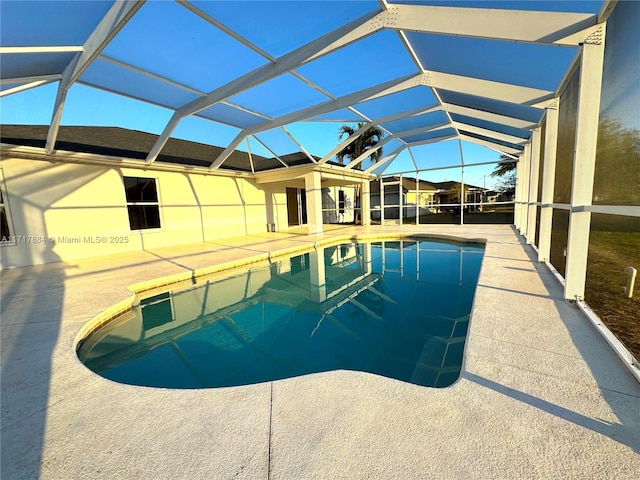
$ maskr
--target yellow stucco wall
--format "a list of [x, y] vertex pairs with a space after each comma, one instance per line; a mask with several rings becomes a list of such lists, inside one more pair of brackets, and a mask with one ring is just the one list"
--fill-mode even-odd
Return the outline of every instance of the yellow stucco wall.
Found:
[[[62, 163], [53, 163], [35, 160], [8, 158], [1, 161], [3, 183], [14, 240], [12, 244], [0, 247], [1, 268], [30, 265], [131, 251], [207, 241], [227, 237], [266, 232], [268, 223], [275, 223], [278, 230], [287, 228], [285, 188], [268, 185], [257, 185], [250, 179], [229, 177]], [[131, 231], [129, 224], [123, 180], [124, 176], [155, 178], [159, 197], [161, 229]]]

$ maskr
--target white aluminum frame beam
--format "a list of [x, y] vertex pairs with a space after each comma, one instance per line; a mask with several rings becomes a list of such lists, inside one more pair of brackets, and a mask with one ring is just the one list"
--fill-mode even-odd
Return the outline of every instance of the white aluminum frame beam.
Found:
[[[147, 157], [147, 163], [153, 162], [181, 119], [241, 92], [276, 77], [320, 56], [324, 55], [386, 27], [392, 28], [391, 24], [387, 25], [390, 12], [396, 9], [395, 6], [380, 13], [371, 13], [297, 49], [272, 62], [257, 69], [211, 92], [204, 97], [193, 101], [176, 110]], [[553, 97], [553, 92], [454, 75], [438, 72], [425, 72], [422, 84], [436, 88], [443, 88], [515, 103], [544, 107], [546, 100]], [[409, 7], [416, 8], [423, 12], [439, 7], [409, 6], [403, 5], [397, 7]], [[475, 9], [455, 9], [459, 10], [477, 10]], [[217, 168], [214, 163], [211, 168]]]
[[388, 141], [392, 140], [391, 136], [388, 136], [381, 141], [377, 143], [374, 147], [364, 152], [345, 166], [345, 169], [350, 170], [354, 168], [355, 166], [359, 164], [371, 155], [376, 152], [384, 146]]
[[528, 140], [528, 138], [517, 137], [499, 132], [494, 130], [487, 129], [464, 123], [455, 121], [454, 120], [453, 124], [456, 129], [478, 134], [498, 140], [507, 142], [511, 143], [515, 145], [520, 145], [526, 143]]
[[60, 80], [62, 76], [61, 74], [53, 74], [49, 75], [38, 75], [25, 77], [5, 78], [0, 79], [0, 85], [14, 84], [23, 83], [30, 83], [40, 81], [53, 81]]
[[427, 70], [425, 73], [425, 85], [438, 89], [439, 88], [446, 90], [498, 100], [511, 103], [543, 108], [555, 98], [554, 92], [545, 90], [486, 80], [470, 77]]
[[531, 11], [410, 5], [391, 5], [373, 18], [369, 24], [356, 27], [352, 33], [343, 39], [339, 39], [317, 54], [319, 56], [371, 33], [384, 29], [484, 38], [512, 41], [571, 46], [577, 46], [589, 34], [584, 32], [595, 25], [599, 19], [593, 14]]
[[383, 20], [385, 28], [419, 32], [484, 38], [523, 42], [577, 46], [587, 35], [580, 35], [584, 30], [597, 24], [597, 15], [592, 14], [472, 8], [407, 5], [392, 5], [384, 13]]
[[[397, 149], [393, 152], [374, 164], [370, 167], [365, 170], [365, 173], [369, 173], [386, 163], [387, 163], [386, 171], [391, 160], [401, 153], [402, 150], [407, 149], [411, 147], [435, 143], [448, 140], [457, 138], [457, 135], [454, 134], [441, 137], [409, 143], [402, 146]], [[381, 174], [385, 172], [383, 171]]]
[[84, 44], [82, 52], [77, 54], [73, 61], [71, 61], [62, 74], [55, 101], [54, 108], [46, 142], [45, 151], [50, 154], [54, 148], [68, 90], [78, 79], [91, 63], [101, 52], [106, 47], [110, 41], [127, 23], [142, 6], [145, 1], [125, 0], [113, 4], [88, 38]]
[[527, 244], [533, 244], [536, 242], [536, 234], [537, 204], [537, 198], [539, 182], [540, 155], [541, 139], [541, 129], [534, 129], [531, 141], [531, 158], [529, 175], [528, 206]]
[[411, 110], [375, 119], [365, 123], [362, 128], [357, 131], [339, 144], [322, 158], [318, 163], [325, 163], [355, 140], [365, 131], [372, 126], [420, 115], [442, 110], [441, 106], [437, 104], [429, 107], [421, 107]]
[[[309, 61], [324, 48], [335, 41], [346, 37], [359, 26], [363, 25], [369, 28], [372, 17], [377, 13], [373, 12], [366, 15], [286, 54], [279, 58], [274, 62], [261, 66], [242, 76], [207, 94], [204, 98], [195, 100], [185, 105], [176, 111], [177, 116], [183, 117], [197, 112], [221, 101], [267, 81], [300, 66]], [[346, 43], [340, 45], [340, 47], [359, 39], [373, 32], [366, 32]], [[323, 52], [328, 53], [339, 47]]]
[[[439, 167], [420, 168], [416, 169], [408, 170], [400, 172], [394, 172], [394, 174], [410, 174], [415, 175], [422, 172], [436, 171], [459, 168], [464, 167], [472, 167], [488, 165], [496, 165], [502, 163], [511, 163], [511, 161], [507, 162], [503, 161], [491, 161], [487, 162], [473, 163], [470, 164], [468, 163], [464, 165], [460, 164], [450, 165]], [[457, 139], [457, 137], [452, 136], [451, 139]], [[411, 151], [412, 146], [407, 148]], [[511, 203], [510, 201], [505, 203]]]
[[450, 126], [450, 124], [446, 122], [428, 127], [422, 127], [393, 134], [386, 137], [370, 149], [366, 151], [346, 165], [345, 169], [352, 169], [381, 148], [388, 142], [395, 139], [402, 141], [404, 143], [403, 148], [405, 148], [409, 145], [413, 145], [415, 143], [408, 144], [401, 139], [401, 136], [414, 134], [442, 129]]
[[527, 143], [524, 148], [524, 151], [519, 164], [521, 168], [519, 172], [521, 174], [519, 206], [520, 212], [520, 224], [519, 231], [526, 239], [528, 234], [529, 219], [528, 198], [530, 186], [529, 182], [530, 178], [531, 152], [531, 143]]
[[339, 28], [280, 57], [276, 60], [266, 64], [210, 92], [204, 97], [188, 103], [176, 110], [147, 157], [147, 163], [152, 163], [157, 157], [160, 151], [181, 119], [185, 117], [196, 113], [213, 105], [292, 70], [317, 57], [325, 54], [374, 33], [376, 22], [373, 18], [380, 14], [379, 11], [369, 13]]
[[0, 97], [2, 97], [17, 93], [41, 86], [47, 84], [54, 82], [56, 80], [37, 80], [10, 88], [5, 90], [0, 91]]
[[[261, 139], [256, 136], [250, 136], [259, 143], [267, 150], [272, 154], [274, 158], [280, 162], [284, 167], [289, 168], [291, 167], [283, 161], [275, 152], [264, 143]], [[244, 139], [248, 140], [249, 136]]]
[[442, 106], [448, 113], [462, 115], [478, 119], [492, 122], [516, 128], [531, 130], [537, 126], [537, 123], [528, 120], [512, 117], [472, 108], [471, 107], [461, 106], [444, 102]]
[[[450, 128], [453, 126], [448, 122], [443, 122], [429, 126], [418, 127], [413, 129], [398, 132], [393, 134], [388, 137], [402, 140], [402, 137], [407, 136], [439, 130], [446, 128]], [[403, 139], [404, 143], [410, 143], [405, 141]]]
[[522, 187], [521, 189], [522, 155], [516, 164], [516, 177], [514, 197], [515, 202], [514, 207], [514, 225], [519, 231], [521, 223], [520, 199], [521, 193]]
[[[346, 107], [350, 105], [411, 88], [420, 84], [423, 74], [416, 75], [412, 74], [352, 93], [339, 98], [308, 107], [259, 124], [244, 130], [233, 140], [211, 165], [210, 169], [217, 169], [231, 154], [242, 141], [244, 137], [307, 119]], [[147, 156], [147, 164], [152, 163]]]
[[388, 163], [401, 153], [407, 146], [403, 145], [381, 159], [365, 170], [365, 173], [369, 173], [381, 166]]
[[64, 53], [83, 52], [83, 46], [27, 46], [19, 47], [13, 46], [15, 47], [0, 47], [0, 54], [4, 55], [9, 54], [31, 54], [54, 53]]
[[513, 156], [521, 155], [522, 151], [486, 140], [480, 139], [460, 133], [459, 136], [461, 140], [463, 140], [481, 145], [491, 149], [500, 153], [508, 154], [514, 158]]
[[360, 135], [373, 126], [374, 126], [374, 122], [366, 122], [362, 127], [357, 130], [351, 135], [349, 137], [342, 141], [321, 159], [318, 163], [323, 164], [330, 160], [334, 156], [356, 140]]
[[[204, 97], [206, 93], [191, 87], [154, 73], [129, 64], [103, 54], [99, 54], [99, 59], [113, 64], [117, 66], [145, 76], [199, 96]], [[260, 112], [255, 111], [228, 101], [221, 101], [220, 103], [245, 112], [250, 114], [270, 121], [273, 118]], [[100, 88], [109, 91], [113, 91], [103, 87], [91, 84], [95, 88]], [[215, 121], [206, 117], [197, 115], [200, 118], [210, 121]], [[133, 98], [150, 103], [154, 103], [148, 100], [144, 100], [128, 95]], [[165, 105], [160, 105], [164, 108], [172, 108]]]
[[364, 102], [412, 88], [422, 83], [423, 74], [411, 74], [403, 77], [385, 82], [347, 95], [299, 110], [245, 129], [246, 134], [253, 134], [301, 121], [336, 110], [341, 109], [356, 103]]
[[584, 300], [587, 266], [587, 259], [591, 221], [591, 211], [586, 208], [592, 205], [592, 200], [595, 170], [596, 152], [604, 55], [604, 28], [602, 28], [602, 36], [595, 36], [590, 42], [583, 44], [580, 68], [580, 83], [576, 124], [571, 197], [571, 210], [569, 222], [565, 276], [565, 300]]
[[538, 245], [538, 260], [541, 262], [550, 262], [551, 236], [553, 208], [549, 205], [553, 202], [555, 184], [556, 156], [558, 132], [559, 97], [556, 102], [548, 107], [546, 111], [544, 151], [541, 160], [543, 162], [542, 177], [541, 209]]
[[283, 126], [282, 125], [281, 129], [290, 139], [301, 151], [311, 162], [316, 164], [319, 162], [296, 140], [295, 137]]
[[[228, 157], [242, 141], [245, 136], [250, 135], [307, 119], [362, 102], [388, 95], [420, 85], [425, 85], [434, 88], [438, 85], [461, 92], [514, 103], [520, 103], [528, 105], [545, 105], [555, 98], [553, 92], [508, 84], [449, 74], [438, 72], [429, 71], [416, 75], [410, 75], [378, 85], [291, 113], [246, 129], [240, 133], [211, 165], [210, 169], [217, 169]], [[514, 154], [518, 154], [519, 150], [501, 145], [497, 151]], [[153, 149], [147, 158], [148, 165], [153, 161]], [[162, 136], [157, 140], [160, 142]]]

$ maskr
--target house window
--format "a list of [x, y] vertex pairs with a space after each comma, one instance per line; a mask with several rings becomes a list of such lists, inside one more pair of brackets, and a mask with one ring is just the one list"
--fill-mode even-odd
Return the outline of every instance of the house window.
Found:
[[6, 198], [3, 185], [0, 177], [0, 242], [4, 243], [8, 243], [12, 242], [12, 230], [10, 226], [8, 206], [5, 202], [6, 202]]
[[339, 198], [338, 206], [339, 208], [339, 213], [342, 214], [344, 213], [345, 207], [345, 193], [343, 190], [339, 190], [338, 194]]
[[156, 185], [156, 181], [154, 178], [124, 177], [124, 182], [130, 228], [134, 230], [161, 228], [158, 197]]
[[168, 292], [160, 295], [141, 300], [140, 304], [142, 312], [143, 328], [146, 331], [162, 326], [173, 321], [173, 313], [170, 294]]

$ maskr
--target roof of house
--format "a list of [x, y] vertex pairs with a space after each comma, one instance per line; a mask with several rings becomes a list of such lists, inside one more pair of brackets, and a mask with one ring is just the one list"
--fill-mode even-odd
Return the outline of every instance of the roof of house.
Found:
[[[446, 181], [442, 182], [432, 182], [432, 183], [437, 189], [445, 191], [450, 189], [455, 185], [460, 185], [460, 182], [454, 181]], [[484, 188], [473, 185], [466, 183], [464, 184], [466, 189], [473, 189], [484, 190], [482, 189]]]
[[[60, 126], [55, 149], [137, 159], [145, 159], [159, 135], [116, 127], [88, 126]], [[170, 138], [157, 160], [163, 162], [184, 165], [209, 167], [225, 148], [174, 138]], [[44, 148], [49, 127], [44, 125], [1, 125], [0, 130], [0, 141], [3, 143]], [[247, 152], [235, 150], [221, 168], [249, 172], [253, 171]], [[282, 163], [275, 158], [268, 158], [252, 153], [253, 170], [257, 172], [282, 167]], [[313, 163], [303, 152], [295, 152], [278, 157], [289, 166]]]
[[[450, 189], [455, 185], [460, 185], [460, 182], [453, 181], [435, 182], [420, 180], [410, 177], [404, 177], [393, 176], [384, 178], [385, 190], [388, 193], [398, 193], [398, 183], [402, 177], [403, 191], [413, 191], [418, 190], [417, 184], [419, 184], [419, 190], [422, 191], [444, 192]], [[370, 193], [380, 193], [380, 183], [378, 179], [370, 181]], [[465, 188], [475, 190], [482, 190], [484, 188], [465, 183]]]
[[[428, 182], [423, 180], [419, 180], [411, 177], [405, 177], [392, 176], [384, 178], [385, 187], [385, 191], [390, 192], [398, 192], [398, 183], [402, 177], [403, 190], [410, 191], [420, 190], [421, 191], [437, 191], [438, 189], [432, 182]], [[378, 180], [371, 180], [370, 193], [379, 193], [380, 189], [380, 185]], [[390, 185], [386, 184], [393, 183]]]

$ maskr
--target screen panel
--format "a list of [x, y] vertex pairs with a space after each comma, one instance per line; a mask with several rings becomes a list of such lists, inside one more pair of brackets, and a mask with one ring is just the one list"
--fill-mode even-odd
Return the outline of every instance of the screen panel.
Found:
[[177, 108], [199, 97], [196, 93], [178, 87], [120, 66], [98, 57], [80, 77], [80, 81], [86, 84], [99, 87], [172, 108]]
[[586, 277], [585, 300], [617, 337], [629, 348], [636, 358], [640, 358], [640, 324], [638, 314], [640, 310], [640, 285], [637, 281], [632, 298], [628, 298], [624, 291], [628, 281], [628, 266], [640, 271], [640, 218], [624, 216], [600, 214], [592, 214]]
[[449, 123], [447, 116], [444, 111], [436, 111], [420, 115], [417, 115], [399, 120], [382, 124], [383, 127], [394, 133], [401, 132], [423, 127], [427, 128], [442, 124]]
[[284, 74], [250, 89], [230, 98], [230, 102], [252, 110], [260, 112], [272, 117], [276, 117], [314, 105], [327, 101], [329, 98], [290, 74]]
[[601, 101], [595, 170], [593, 200], [593, 204], [626, 205], [640, 205], [640, 57], [637, 46], [640, 45], [640, 30], [637, 23], [640, 18], [640, 2], [619, 2], [607, 22]]
[[77, 53], [75, 51], [70, 53], [42, 53], [20, 54], [10, 54], [0, 55], [0, 69], [3, 78], [15, 78], [57, 74], [61, 74]]
[[178, 4], [173, 2], [146, 2], [127, 24], [105, 48], [104, 53], [108, 56], [196, 89], [208, 92], [266, 63], [266, 59]]
[[[271, 55], [279, 57], [305, 44], [309, 38], [317, 38], [371, 12], [379, 10], [379, 3], [375, 0], [357, 1], [297, 1], [286, 0], [282, 1], [250, 1], [246, 2], [230, 1], [194, 1], [195, 6], [201, 9]], [[268, 28], [273, 24], [279, 24], [279, 28]]]
[[78, 46], [83, 45], [91, 33], [114, 3], [113, 1], [27, 1], [0, 1], [0, 44], [5, 47], [10, 46]]
[[529, 130], [517, 128], [502, 124], [458, 114], [451, 113], [451, 119], [454, 121], [501, 133], [522, 139], [523, 142], [531, 137], [531, 131]]
[[557, 46], [518, 42], [506, 42], [497, 40], [459, 36], [411, 32], [407, 32], [407, 37], [425, 69], [475, 78], [554, 91], [563, 77], [576, 53], [576, 48], [558, 48]]
[[552, 219], [551, 243], [550, 254], [550, 262], [564, 278], [566, 265], [566, 251], [568, 238], [569, 216], [569, 210], [564, 210], [554, 209]]
[[410, 111], [422, 107], [426, 108], [436, 106], [438, 102], [430, 88], [423, 86], [418, 86], [409, 89], [356, 104], [354, 108], [373, 119], [383, 117], [402, 112]]
[[336, 97], [343, 96], [391, 80], [399, 78], [411, 73], [418, 73], [417, 68], [404, 46], [394, 31], [385, 30], [374, 34], [306, 64], [296, 70], [299, 73]]
[[414, 146], [410, 147], [417, 165], [420, 170], [449, 166], [457, 166], [462, 164], [460, 153], [459, 141], [454, 139], [440, 142]]
[[197, 115], [211, 120], [241, 128], [245, 128], [257, 125], [266, 121], [267, 119], [253, 114], [241, 109], [222, 103], [218, 103], [199, 112]]
[[439, 88], [438, 93], [444, 103], [449, 103], [454, 105], [463, 106], [478, 110], [529, 121], [533, 123], [537, 124], [541, 118], [543, 113], [543, 109], [520, 105], [506, 102], [448, 90]]
[[570, 203], [575, 141], [575, 136], [577, 120], [577, 112], [579, 89], [579, 68], [574, 72], [560, 96], [560, 103], [558, 117], [558, 131], [554, 196], [554, 203]]

